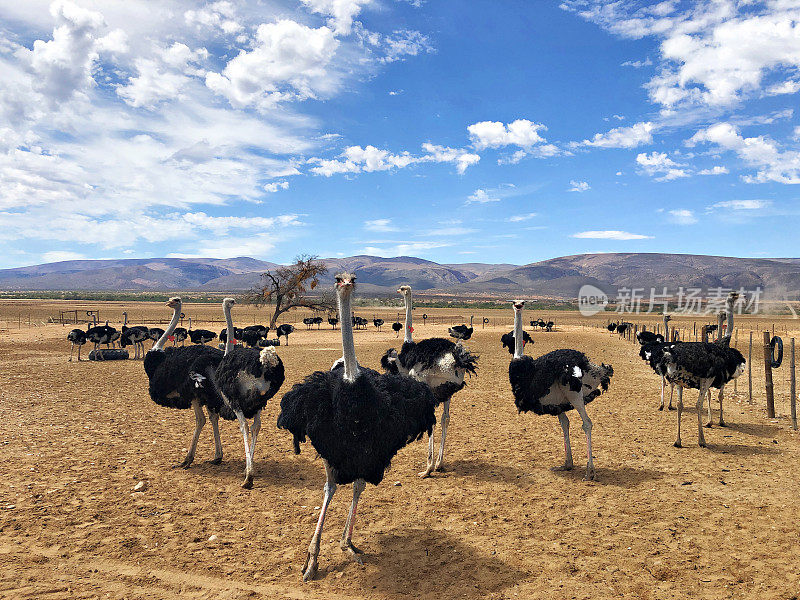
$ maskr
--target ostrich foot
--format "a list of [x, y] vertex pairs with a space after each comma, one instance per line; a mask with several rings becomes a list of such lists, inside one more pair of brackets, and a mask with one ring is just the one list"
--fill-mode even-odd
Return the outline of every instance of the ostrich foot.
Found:
[[177, 468], [187, 469], [189, 468], [193, 461], [194, 456], [187, 456], [183, 461], [179, 463], [172, 466], [173, 469], [179, 469]]
[[341, 547], [342, 551], [347, 552], [353, 561], [362, 566], [363, 566], [363, 561], [360, 555], [364, 555], [364, 552], [352, 544], [352, 541], [346, 541], [342, 540]]
[[664, 406], [662, 405], [660, 406], [659, 406], [658, 410], [661, 411], [665, 410], [664, 409]]
[[700, 447], [705, 448], [707, 447], [707, 445], [704, 439], [701, 439], [698, 444]]
[[434, 471], [442, 472], [446, 472], [447, 469], [444, 467], [442, 463], [437, 463], [434, 467]]
[[673, 445], [677, 448], [682, 448], [681, 440], [679, 439], [675, 441]]
[[668, 410], [673, 411], [677, 409], [671, 405], [669, 405], [668, 408]]
[[725, 423], [722, 419], [721, 420], [720, 418], [719, 425], [721, 427], [727, 427], [726, 421]]
[[426, 478], [430, 476], [433, 471], [435, 465], [431, 464], [430, 464], [425, 470], [417, 474], [421, 478]]
[[302, 569], [302, 579], [305, 583], [311, 580], [316, 576], [318, 564], [317, 558], [317, 554], [313, 554], [309, 551]]
[[586, 474], [585, 475], [583, 479], [585, 481], [594, 481], [595, 479], [595, 471], [594, 467], [590, 468], [587, 468]]
[[566, 463], [560, 466], [552, 467], [551, 470], [557, 472], [567, 471], [571, 471], [573, 468], [573, 464], [571, 463]]
[[206, 462], [213, 465], [217, 465], [221, 464], [222, 460], [223, 457], [221, 456], [217, 457], [214, 458]]
[[242, 484], [242, 488], [247, 489], [251, 489], [253, 486], [253, 473], [251, 472], [246, 473], [246, 474], [244, 482]]
[[703, 426], [706, 428], [711, 428], [713, 427], [713, 423], [712, 422], [708, 422]]

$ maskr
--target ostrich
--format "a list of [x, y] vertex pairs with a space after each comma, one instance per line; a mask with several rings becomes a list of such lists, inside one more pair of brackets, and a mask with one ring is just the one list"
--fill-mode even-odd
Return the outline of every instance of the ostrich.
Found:
[[[213, 379], [223, 401], [218, 413], [224, 419], [238, 421], [244, 441], [246, 470], [243, 488], [250, 489], [253, 483], [253, 460], [257, 439], [261, 424], [261, 411], [282, 385], [285, 377], [283, 364], [273, 347], [266, 347], [260, 351], [252, 348], [236, 348], [230, 339], [226, 344], [223, 358], [216, 367]], [[228, 330], [235, 330], [232, 321], [231, 310], [236, 301], [232, 298], [225, 298], [222, 304]], [[248, 427], [247, 419], [253, 419], [252, 428]]]
[[206, 381], [214, 379], [214, 370], [224, 356], [220, 350], [204, 345], [194, 345], [187, 347], [171, 347], [164, 350], [164, 345], [173, 334], [181, 317], [181, 298], [173, 297], [165, 304], [175, 312], [167, 329], [144, 357], [143, 366], [149, 380], [149, 395], [156, 404], [169, 408], [182, 409], [193, 408], [196, 421], [194, 434], [187, 454], [184, 460], [174, 467], [188, 468], [193, 462], [198, 440], [206, 421], [203, 411], [203, 405], [207, 407], [213, 428], [215, 445], [215, 457], [212, 463], [217, 464], [222, 460], [222, 448], [219, 434], [217, 412], [222, 403], [214, 385], [209, 385]]
[[467, 373], [471, 375], [476, 373], [477, 357], [466, 350], [462, 345], [443, 338], [429, 338], [416, 343], [412, 340], [412, 291], [410, 286], [404, 285], [397, 290], [404, 298], [406, 312], [404, 342], [399, 353], [394, 349], [388, 349], [381, 360], [382, 367], [389, 372], [407, 375], [428, 385], [433, 391], [437, 404], [441, 403], [443, 407], [441, 422], [442, 434], [438, 455], [434, 462], [435, 443], [433, 433], [429, 434], [428, 456], [426, 469], [419, 473], [420, 477], [429, 477], [434, 470], [441, 471], [447, 430], [449, 422], [449, 409], [451, 397], [465, 386], [464, 378]]
[[[81, 347], [87, 342], [87, 332], [79, 328], [77, 328], [70, 331], [67, 336], [67, 340], [71, 343], [71, 349], [69, 361], [70, 363], [72, 361], [72, 357], [75, 346], [78, 346], [78, 354], [77, 361], [81, 361], [80, 355]], [[89, 328], [87, 324], [87, 329]]]
[[[734, 305], [739, 296], [738, 292], [731, 291], [726, 300], [726, 308], [718, 313], [717, 338], [717, 344], [723, 344], [724, 337], [722, 337], [723, 325], [727, 317], [726, 330], [726, 336], [729, 344], [734, 331], [733, 323], [734, 317], [733, 318]], [[726, 427], [723, 416], [724, 383], [720, 386], [713, 386], [719, 388], [718, 397], [720, 411], [719, 426]], [[706, 424], [708, 428], [712, 427], [712, 421], [711, 394], [709, 389], [708, 404], [708, 420]]]
[[153, 341], [154, 346], [156, 342], [164, 333], [164, 329], [155, 327], [148, 329], [148, 338]]
[[[238, 341], [242, 340], [243, 334], [243, 329], [235, 327], [233, 329], [234, 335], [232, 343], [236, 344]], [[228, 329], [226, 328], [219, 333], [219, 338], [222, 343], [227, 343], [227, 333]]]
[[449, 336], [459, 340], [463, 340], [466, 341], [470, 339], [472, 335], [474, 330], [473, 325], [474, 316], [470, 316], [470, 326], [468, 327], [465, 325], [459, 325], [452, 327], [448, 329]]
[[188, 336], [192, 344], [201, 344], [203, 345], [217, 338], [217, 334], [211, 330], [200, 329], [192, 330], [192, 320], [190, 316], [189, 321]]
[[313, 317], [313, 324], [316, 324], [318, 329], [319, 329], [321, 325], [323, 322], [323, 318], [319, 316], [315, 316], [317, 317]]
[[[262, 325], [245, 326], [241, 331], [241, 340], [250, 348], [255, 348], [259, 346], [259, 341], [266, 338], [269, 328]], [[235, 332], [237, 328], [234, 327]]]
[[119, 341], [120, 347], [124, 348], [129, 345], [133, 345], [135, 349], [135, 354], [134, 359], [138, 359], [144, 355], [144, 342], [149, 336], [149, 329], [143, 326], [137, 326], [131, 327], [123, 326], [123, 331], [120, 336]]
[[682, 393], [684, 388], [699, 390], [697, 409], [699, 446], [706, 447], [703, 431], [702, 418], [702, 405], [706, 394], [711, 387], [719, 388], [721, 398], [724, 385], [740, 376], [744, 370], [746, 362], [741, 353], [734, 348], [730, 348], [730, 336], [725, 336], [721, 341], [712, 343], [706, 342], [685, 342], [666, 344], [659, 361], [660, 367], [666, 375], [667, 381], [678, 386], [677, 415], [677, 436], [674, 447], [682, 447], [680, 433], [681, 415], [683, 408]]
[[[668, 314], [664, 314], [664, 335], [645, 331], [638, 332], [636, 337], [638, 342], [642, 347], [640, 349], [640, 357], [649, 363], [654, 372], [661, 376], [661, 399], [659, 411], [664, 411], [664, 403], [666, 379], [666, 373], [659, 363], [665, 341], [670, 339], [670, 335], [669, 323], [672, 317]], [[670, 394], [668, 410], [674, 410], [672, 403], [674, 388], [674, 384], [670, 384]]]
[[183, 346], [185, 341], [188, 336], [188, 330], [183, 327], [176, 327], [172, 334], [173, 340], [173, 346], [175, 346], [179, 343]]
[[553, 328], [555, 324], [553, 321], [548, 321], [545, 325], [545, 330], [548, 332], [552, 332]]
[[276, 330], [278, 340], [283, 335], [286, 339], [286, 344], [288, 347], [288, 338], [290, 334], [294, 332], [294, 326], [290, 324], [283, 324], [278, 326]]
[[307, 330], [311, 329], [314, 323], [314, 318], [312, 317], [307, 317], [303, 319], [303, 322], [306, 326]]
[[513, 303], [515, 314], [515, 352], [509, 367], [509, 378], [518, 412], [531, 411], [537, 414], [550, 414], [558, 416], [564, 434], [565, 462], [559, 470], [572, 470], [573, 462], [569, 434], [569, 421], [566, 412], [574, 408], [581, 417], [587, 441], [587, 468], [585, 480], [593, 480], [595, 476], [591, 440], [592, 423], [588, 416], [585, 406], [608, 389], [613, 370], [612, 366], [603, 364], [598, 366], [590, 362], [586, 355], [576, 350], [568, 349], [555, 350], [536, 359], [524, 355], [523, 348], [522, 312], [525, 302], [516, 299]]
[[631, 324], [624, 322], [622, 322], [616, 325], [616, 332], [622, 337], [625, 335], [630, 325]]
[[87, 341], [94, 344], [94, 350], [97, 351], [100, 345], [105, 344], [108, 348], [114, 335], [117, 331], [114, 327], [110, 327], [106, 321], [106, 324], [98, 326], [96, 325], [87, 329], [86, 336]]
[[392, 330], [396, 333], [396, 337], [399, 337], [399, 332], [403, 329], [403, 325], [399, 322], [399, 317], [398, 315], [398, 320], [393, 323], [391, 327], [392, 327]]
[[[435, 422], [434, 408], [435, 400], [429, 387], [408, 377], [391, 374], [383, 374], [361, 367], [356, 360], [352, 320], [343, 317], [341, 324], [343, 355], [342, 366], [329, 371], [316, 371], [282, 397], [278, 426], [292, 433], [295, 454], [300, 452], [299, 444], [309, 438], [315, 450], [322, 457], [326, 473], [323, 501], [317, 525], [309, 546], [302, 576], [304, 582], [312, 579], [317, 571], [322, 531], [328, 507], [338, 485], [353, 483], [353, 497], [340, 545], [357, 563], [363, 564], [360, 555], [364, 553], [353, 545], [352, 537], [359, 498], [368, 482], [377, 485], [382, 479], [392, 459], [401, 448], [431, 432]], [[350, 314], [351, 295], [355, 286], [355, 275], [343, 273], [334, 277], [340, 316]]]
[[328, 322], [334, 330], [335, 330], [339, 321], [340, 320], [336, 317], [331, 317], [327, 318]]
[[[514, 330], [505, 334], [501, 338], [501, 342], [503, 347], [507, 349], [509, 353], [513, 355], [515, 347], [515, 343]], [[527, 343], [533, 344], [533, 339], [528, 333], [523, 331], [523, 348]]]
[[617, 324], [612, 322], [607, 325], [607, 330], [612, 333], [615, 332], [616, 328], [617, 328]]
[[380, 331], [385, 321], [382, 319], [378, 318], [374, 318], [373, 321], [374, 326]]

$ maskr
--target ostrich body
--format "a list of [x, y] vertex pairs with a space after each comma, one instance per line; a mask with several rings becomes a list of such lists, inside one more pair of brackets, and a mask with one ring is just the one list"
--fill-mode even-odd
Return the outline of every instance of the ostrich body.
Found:
[[160, 328], [155, 327], [148, 329], [148, 338], [153, 341], [153, 346], [157, 342], [159, 338], [163, 335], [165, 330]]
[[474, 331], [473, 324], [474, 316], [470, 316], [470, 324], [468, 328], [466, 325], [460, 325], [452, 327], [448, 329], [449, 336], [459, 340], [463, 340], [466, 341], [470, 339]]
[[[261, 340], [266, 338], [269, 331], [269, 328], [262, 325], [254, 325], [252, 326], [248, 326], [242, 329], [241, 336], [242, 341], [250, 348], [254, 348], [258, 347]], [[234, 332], [236, 329], [234, 326]]]
[[149, 380], [149, 393], [152, 400], [157, 404], [168, 408], [181, 409], [193, 408], [196, 421], [194, 434], [186, 458], [175, 467], [188, 468], [193, 461], [199, 436], [206, 421], [203, 411], [203, 405], [207, 407], [213, 428], [215, 444], [215, 459], [211, 462], [218, 463], [222, 460], [222, 448], [219, 435], [217, 411], [222, 401], [213, 384], [214, 370], [224, 356], [220, 350], [203, 345], [163, 348], [169, 338], [173, 333], [181, 316], [181, 298], [175, 297], [167, 301], [167, 306], [175, 310], [172, 319], [167, 329], [149, 351], [145, 354], [143, 365]]
[[743, 374], [746, 361], [738, 350], [729, 347], [730, 335], [715, 343], [701, 342], [683, 342], [664, 345], [663, 354], [659, 360], [659, 368], [665, 373], [667, 381], [678, 386], [677, 415], [677, 436], [674, 446], [682, 447], [680, 432], [681, 418], [683, 407], [682, 395], [684, 388], [700, 390], [697, 405], [698, 431], [698, 441], [701, 448], [706, 446], [702, 422], [702, 405], [706, 394], [712, 386], [720, 390], [720, 405], [724, 385]]
[[374, 318], [373, 321], [374, 326], [380, 331], [385, 321], [382, 319], [378, 318]]
[[[233, 343], [235, 344], [242, 340], [243, 335], [243, 331], [241, 328], [233, 327], [234, 336], [233, 337]], [[219, 335], [219, 338], [222, 343], [227, 343], [228, 339], [227, 333], [229, 328], [225, 327], [227, 328], [222, 329]]]
[[[501, 337], [501, 342], [503, 347], [507, 349], [509, 353], [513, 355], [515, 350], [515, 337], [513, 329], [512, 331], [505, 334]], [[526, 344], [533, 344], [533, 340], [531, 336], [527, 332], [523, 331], [523, 349]]]
[[106, 324], [89, 328], [86, 332], [86, 340], [94, 344], [94, 349], [98, 350], [100, 345], [104, 344], [109, 347], [114, 338], [114, 335], [118, 332], [115, 328], [108, 325], [108, 321]]
[[75, 346], [78, 346], [78, 355], [77, 360], [81, 362], [80, 354], [81, 348], [87, 341], [87, 332], [79, 328], [77, 328], [70, 331], [67, 336], [67, 340], [71, 343], [71, 349], [69, 362], [71, 362]]
[[609, 323], [607, 326], [607, 330], [612, 333], [616, 331], [617, 325], [616, 323]]
[[312, 328], [312, 327], [315, 322], [313, 317], [307, 317], [303, 319], [303, 323], [307, 326], [307, 330]]
[[392, 324], [392, 330], [396, 333], [396, 337], [399, 337], [399, 332], [403, 329], [403, 325], [398, 320]]
[[179, 343], [183, 345], [188, 336], [188, 330], [183, 327], [176, 327], [172, 334], [173, 340], [173, 347]]
[[[253, 460], [257, 439], [261, 424], [261, 413], [270, 398], [272, 398], [284, 382], [285, 376], [283, 363], [272, 346], [260, 350], [249, 348], [235, 347], [230, 339], [226, 344], [224, 356], [217, 366], [214, 373], [214, 382], [223, 402], [219, 408], [219, 414], [225, 420], [237, 420], [244, 440], [246, 470], [243, 487], [247, 489], [252, 487], [254, 473]], [[234, 298], [227, 298], [222, 302], [228, 330], [235, 331], [232, 321], [231, 309], [235, 302]], [[247, 419], [253, 419], [252, 427], [248, 426]]]
[[282, 324], [277, 327], [276, 330], [278, 340], [283, 335], [286, 339], [286, 344], [288, 347], [288, 338], [290, 334], [294, 332], [294, 326], [290, 324]]
[[331, 317], [327, 318], [328, 322], [334, 330], [335, 330], [339, 321], [340, 320], [336, 317]]
[[[432, 431], [435, 421], [434, 408], [435, 400], [429, 387], [408, 377], [392, 374], [382, 374], [360, 367], [356, 359], [351, 319], [345, 318], [341, 322], [343, 357], [342, 366], [331, 370], [314, 372], [282, 397], [278, 426], [292, 433], [295, 452], [299, 453], [300, 445], [307, 437], [325, 464], [326, 478], [322, 507], [303, 568], [303, 580], [312, 579], [317, 571], [320, 540], [328, 507], [338, 485], [353, 484], [353, 497], [340, 545], [357, 563], [362, 564], [361, 551], [352, 544], [352, 537], [359, 498], [367, 482], [377, 485], [382, 479], [393, 457], [402, 447]], [[335, 277], [340, 315], [349, 315], [351, 295], [355, 285], [355, 275], [343, 273]]]
[[129, 345], [133, 345], [135, 349], [135, 353], [134, 360], [144, 356], [144, 341], [149, 338], [149, 331], [147, 327], [141, 326], [127, 327], [123, 325], [123, 330], [120, 336], [119, 341], [120, 347], [124, 348]]
[[590, 362], [586, 355], [576, 350], [568, 349], [556, 350], [535, 359], [524, 355], [523, 348], [522, 312], [524, 301], [514, 301], [515, 321], [515, 352], [509, 367], [509, 379], [518, 412], [531, 411], [539, 415], [548, 414], [558, 416], [564, 435], [565, 461], [562, 470], [571, 470], [573, 466], [567, 411], [575, 409], [581, 417], [587, 442], [587, 463], [586, 480], [593, 480], [595, 476], [591, 440], [592, 423], [587, 414], [585, 405], [592, 401], [608, 388], [613, 371], [613, 367], [602, 364], [598, 366]]
[[192, 319], [189, 318], [188, 336], [192, 344], [201, 344], [203, 345], [217, 338], [217, 334], [213, 331], [202, 329], [192, 329]]
[[410, 286], [402, 286], [397, 290], [404, 298], [406, 312], [404, 342], [399, 353], [394, 349], [389, 349], [381, 359], [381, 366], [388, 372], [409, 376], [428, 385], [433, 392], [437, 402], [443, 404], [441, 423], [442, 433], [438, 456], [434, 461], [435, 442], [432, 431], [429, 435], [428, 456], [426, 469], [418, 474], [422, 477], [428, 477], [435, 470], [443, 470], [444, 449], [449, 419], [449, 407], [452, 396], [465, 386], [464, 378], [467, 373], [476, 374], [477, 356], [470, 353], [462, 346], [444, 338], [429, 338], [416, 343], [412, 340], [412, 291]]
[[624, 322], [620, 323], [616, 326], [616, 331], [620, 336], [621, 337], [625, 335], [631, 324]]
[[[642, 346], [639, 353], [641, 358], [649, 363], [654, 372], [661, 376], [661, 395], [659, 411], [664, 411], [664, 404], [666, 380], [666, 373], [659, 362], [662, 355], [665, 342], [669, 340], [670, 336], [670, 332], [669, 323], [671, 319], [670, 315], [664, 313], [664, 334], [657, 334], [653, 332], [643, 331], [637, 333], [636, 337], [638, 343]], [[672, 402], [674, 391], [674, 384], [670, 384], [670, 393], [668, 410], [674, 410]]]

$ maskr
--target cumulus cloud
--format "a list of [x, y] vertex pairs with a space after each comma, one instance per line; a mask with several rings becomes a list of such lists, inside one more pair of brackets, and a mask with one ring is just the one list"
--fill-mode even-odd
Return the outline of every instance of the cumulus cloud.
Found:
[[340, 174], [385, 171], [407, 167], [411, 165], [426, 163], [454, 163], [459, 173], [463, 173], [469, 166], [476, 163], [480, 160], [479, 156], [464, 150], [435, 145], [430, 143], [425, 143], [421, 145], [425, 153], [418, 155], [413, 155], [407, 151], [395, 153], [369, 145], [365, 147], [357, 146], [346, 147], [337, 159], [310, 158], [307, 163], [315, 165], [309, 169], [312, 173], [329, 177], [335, 174]]
[[651, 122], [640, 122], [631, 126], [615, 128], [603, 133], [597, 133], [590, 139], [586, 139], [581, 142], [573, 142], [572, 147], [586, 146], [604, 148], [634, 148], [641, 145], [652, 143], [653, 139], [652, 133], [656, 126]]
[[693, 211], [688, 209], [675, 209], [667, 211], [672, 222], [683, 225], [697, 224], [698, 220]]
[[488, 203], [499, 202], [500, 198], [493, 195], [483, 189], [479, 188], [474, 191], [467, 199], [466, 204], [471, 204], [475, 203], [480, 204], [484, 204]]
[[535, 123], [526, 119], [519, 119], [507, 124], [501, 122], [489, 121], [478, 122], [468, 126], [469, 136], [476, 149], [481, 150], [489, 148], [498, 148], [512, 145], [527, 149], [546, 140], [538, 132], [547, 129], [543, 124]]
[[329, 26], [338, 34], [342, 34], [346, 35], [350, 33], [353, 23], [354, 18], [360, 13], [363, 7], [370, 4], [372, 0], [299, 0], [312, 12], [324, 15], [330, 17], [329, 22]]
[[728, 174], [729, 172], [728, 168], [724, 166], [714, 166], [714, 167], [698, 171], [698, 175], [717, 175]]
[[653, 152], [649, 154], [643, 153], [638, 154], [636, 158], [637, 164], [641, 167], [643, 172], [650, 176], [655, 176], [656, 181], [669, 181], [690, 176], [689, 171], [684, 168], [685, 164], [675, 162], [665, 153]]
[[382, 232], [390, 232], [397, 231], [397, 228], [392, 225], [391, 219], [385, 218], [380, 219], [368, 220], [364, 222], [364, 229], [371, 231]]
[[590, 190], [590, 185], [586, 181], [582, 181], [570, 180], [569, 185], [568, 191], [573, 192], [584, 192]]
[[652, 239], [653, 236], [642, 235], [616, 230], [596, 230], [592, 231], [586, 231], [572, 234], [572, 238], [587, 239], [623, 240], [621, 241], [631, 240]]
[[275, 193], [280, 190], [284, 190], [288, 189], [290, 185], [288, 181], [281, 181], [277, 182], [270, 182], [264, 185], [263, 188], [266, 192], [271, 193]]
[[755, 200], [737, 200], [723, 201], [712, 204], [709, 208], [714, 209], [728, 209], [736, 211], [748, 211], [764, 209], [772, 205], [770, 201], [754, 199]]

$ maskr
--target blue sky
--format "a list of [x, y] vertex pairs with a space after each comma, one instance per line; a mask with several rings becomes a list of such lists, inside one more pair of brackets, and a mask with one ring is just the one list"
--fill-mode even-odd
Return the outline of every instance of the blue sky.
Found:
[[583, 252], [679, 252], [744, 256], [796, 256], [797, 199], [800, 181], [800, 0], [649, 2], [587, 0], [539, 1], [340, 0], [175, 2], [73, 0], [0, 0], [0, 268], [74, 258], [247, 255], [283, 263], [302, 252], [327, 256], [408, 254], [443, 262], [528, 262]]

